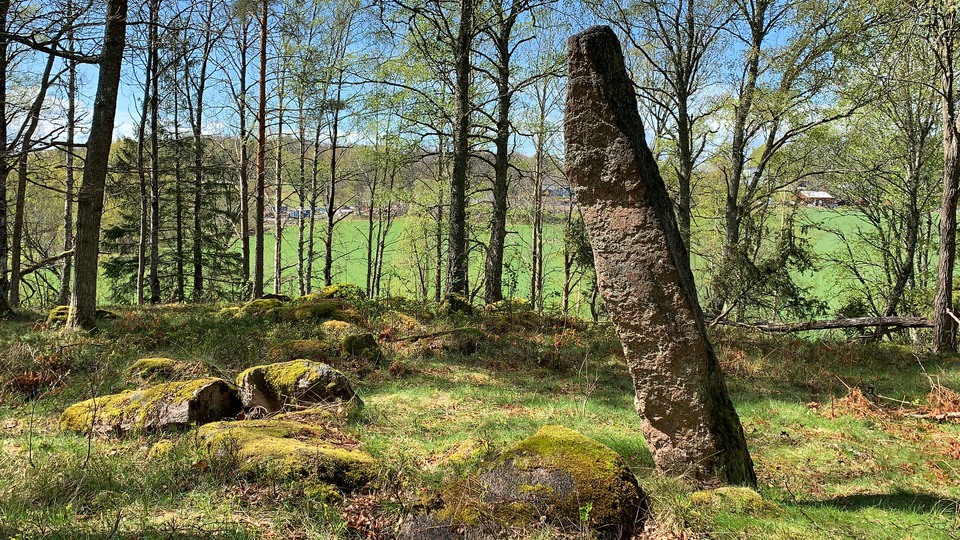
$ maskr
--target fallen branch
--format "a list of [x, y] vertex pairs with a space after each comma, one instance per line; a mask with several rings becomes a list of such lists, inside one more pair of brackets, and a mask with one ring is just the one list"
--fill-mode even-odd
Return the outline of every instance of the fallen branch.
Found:
[[49, 257], [36, 263], [28, 267], [21, 272], [21, 277], [27, 275], [45, 267], [53, 263], [61, 260], [73, 255], [74, 251], [73, 250], [69, 250], [54, 256]]
[[876, 327], [893, 328], [933, 328], [932, 320], [920, 317], [858, 317], [829, 320], [822, 320], [791, 323], [745, 323], [723, 319], [718, 320], [717, 324], [736, 327], [749, 328], [772, 333], [786, 333], [806, 331]]
[[407, 341], [414, 342], [423, 339], [429, 339], [451, 334], [462, 332], [481, 332], [479, 329], [470, 327], [463, 327], [461, 328], [457, 328], [450, 330], [441, 331], [425, 334], [414, 335], [398, 338], [394, 341], [399, 342]]

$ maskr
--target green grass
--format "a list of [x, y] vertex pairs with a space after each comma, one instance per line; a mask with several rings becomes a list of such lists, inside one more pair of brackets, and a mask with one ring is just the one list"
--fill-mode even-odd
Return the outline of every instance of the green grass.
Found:
[[[147, 451], [160, 435], [95, 440], [57, 430], [56, 418], [66, 406], [82, 399], [133, 387], [123, 370], [138, 357], [164, 356], [205, 361], [213, 373], [230, 378], [245, 367], [261, 363], [268, 350], [288, 339], [318, 338], [317, 323], [278, 324], [258, 319], [217, 319], [214, 307], [181, 306], [143, 309], [125, 308], [95, 336], [63, 335], [26, 321], [0, 323], [0, 389], [0, 537], [41, 538], [358, 538], [359, 532], [349, 528], [358, 500], [373, 500], [367, 512], [390, 525], [452, 480], [482, 469], [484, 462], [549, 422], [567, 426], [605, 443], [622, 455], [652, 498], [655, 530], [668, 538], [951, 538], [960, 536], [960, 425], [905, 417], [892, 399], [865, 409], [846, 399], [850, 388], [862, 387], [909, 404], [925, 405], [932, 380], [960, 390], [960, 360], [920, 356], [903, 347], [765, 337], [743, 332], [721, 332], [713, 336], [756, 463], [764, 506], [753, 508], [697, 505], [691, 501], [692, 485], [656, 474], [633, 407], [633, 387], [611, 328], [574, 321], [542, 320], [531, 326], [492, 315], [449, 319], [414, 310], [424, 332], [472, 325], [484, 330], [485, 338], [466, 347], [456, 335], [413, 343], [382, 340], [386, 363], [378, 371], [358, 370], [344, 358], [333, 356], [327, 360], [350, 374], [367, 405], [344, 428], [382, 462], [380, 479], [361, 495], [321, 496], [306, 482], [253, 482], [197, 455], [192, 432], [172, 435], [177, 451], [159, 460], [147, 460]], [[12, 390], [7, 381], [29, 371], [52, 378], [38, 400]], [[373, 333], [391, 332], [379, 320], [380, 306], [360, 306]], [[560, 537], [546, 529], [538, 538]]]

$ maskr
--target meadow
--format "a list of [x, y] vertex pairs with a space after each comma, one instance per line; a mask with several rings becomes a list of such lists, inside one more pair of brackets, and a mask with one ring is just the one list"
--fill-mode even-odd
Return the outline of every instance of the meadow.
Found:
[[[741, 331], [717, 330], [712, 334], [759, 473], [759, 494], [747, 497], [697, 491], [686, 480], [657, 475], [633, 408], [633, 392], [612, 327], [573, 319], [493, 314], [445, 315], [429, 304], [402, 308], [415, 323], [402, 331], [392, 325], [387, 306], [365, 301], [356, 303], [364, 327], [378, 336], [383, 357], [377, 365], [357, 364], [337, 352], [317, 357], [349, 374], [366, 406], [344, 414], [340, 429], [378, 460], [378, 479], [359, 491], [345, 492], [321, 488], [308, 479], [256, 479], [204, 454], [193, 430], [100, 438], [60, 430], [57, 417], [72, 402], [143, 385], [126, 370], [137, 358], [161, 356], [201, 362], [210, 374], [230, 379], [293, 339], [326, 339], [317, 322], [282, 323], [260, 318], [222, 318], [213, 306], [165, 306], [121, 309], [95, 335], [65, 334], [41, 322], [42, 313], [0, 325], [2, 400], [0, 411], [0, 536], [19, 538], [393, 538], [398, 523], [426, 506], [452, 481], [484, 469], [497, 454], [547, 423], [565, 425], [609, 446], [625, 459], [652, 501], [652, 517], [642, 538], [696, 539], [723, 538], [820, 539], [824, 538], [943, 539], [960, 537], [960, 427], [946, 414], [960, 409], [960, 361], [937, 357], [897, 345], [772, 337]], [[566, 532], [543, 525], [513, 532], [520, 538], [590, 538], [588, 531]], [[409, 333], [434, 333], [472, 327], [480, 333], [450, 334], [415, 343], [401, 338]], [[151, 450], [158, 440], [174, 449], [159, 455]]]

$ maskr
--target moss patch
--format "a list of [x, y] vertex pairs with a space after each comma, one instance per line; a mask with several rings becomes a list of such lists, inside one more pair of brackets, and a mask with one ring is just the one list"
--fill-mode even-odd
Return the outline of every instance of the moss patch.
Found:
[[370, 357], [371, 360], [377, 361], [380, 355], [380, 349], [376, 338], [370, 333], [346, 335], [341, 343], [344, 352], [352, 356], [361, 356]]
[[144, 358], [136, 361], [127, 368], [128, 375], [146, 381], [180, 379], [194, 378], [204, 372], [204, 366], [197, 362], [187, 362], [166, 358], [156, 357], [158, 358]]
[[272, 347], [267, 354], [267, 358], [272, 361], [285, 361], [297, 359], [324, 360], [336, 352], [336, 346], [324, 340], [316, 339], [305, 339], [301, 340], [291, 340], [282, 342]]
[[763, 500], [760, 494], [750, 488], [733, 486], [729, 486], [710, 490], [697, 491], [691, 494], [690, 499], [691, 504], [695, 507], [721, 511], [751, 514], [777, 509], [776, 505]]
[[559, 528], [577, 530], [587, 524], [600, 538], [629, 539], [648, 513], [646, 498], [629, 468], [619, 454], [602, 444], [564, 427], [549, 424], [502, 455], [487, 472], [450, 484], [442, 493], [443, 507], [434, 514], [437, 522], [468, 526], [481, 525], [511, 529], [535, 523], [543, 517]]
[[347, 489], [362, 487], [377, 475], [376, 461], [368, 454], [360, 450], [355, 441], [336, 440], [324, 427], [279, 420], [246, 420], [233, 422], [219, 422], [202, 426], [198, 432], [198, 438], [212, 454], [235, 464], [241, 472], [255, 478], [276, 478], [286, 479], [310, 477]]

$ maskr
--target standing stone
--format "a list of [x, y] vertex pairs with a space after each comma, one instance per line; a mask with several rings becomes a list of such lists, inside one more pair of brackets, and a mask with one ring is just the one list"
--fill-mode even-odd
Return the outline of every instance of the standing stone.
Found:
[[567, 176], [573, 186], [593, 248], [599, 288], [617, 330], [634, 383], [636, 407], [657, 468], [664, 473], [690, 475], [705, 484], [724, 483], [756, 485], [756, 477], [740, 422], [727, 391], [716, 356], [709, 342], [692, 275], [666, 187], [646, 142], [633, 88], [627, 74], [619, 41], [609, 27], [593, 27], [568, 41], [568, 90], [565, 118]]

